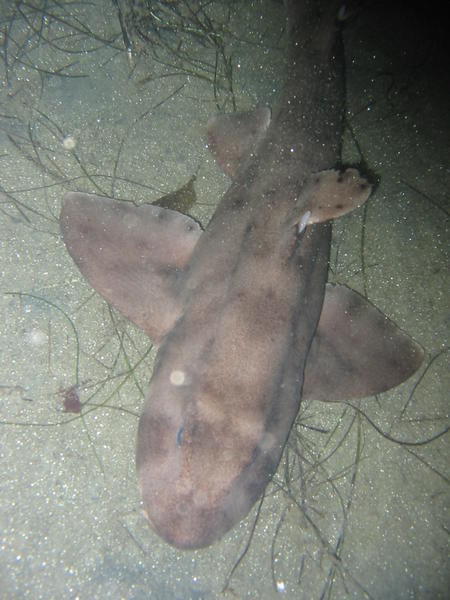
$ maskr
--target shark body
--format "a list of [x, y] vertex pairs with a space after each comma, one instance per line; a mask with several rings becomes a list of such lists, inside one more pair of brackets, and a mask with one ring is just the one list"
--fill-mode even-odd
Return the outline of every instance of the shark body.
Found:
[[170, 544], [180, 548], [199, 548], [213, 543], [244, 517], [262, 493], [276, 469], [302, 397], [333, 401], [370, 395], [391, 388], [408, 378], [422, 362], [422, 349], [361, 296], [345, 287], [326, 284], [331, 234], [330, 220], [364, 203], [372, 188], [354, 169], [332, 170], [339, 163], [344, 107], [343, 56], [336, 21], [338, 6], [335, 2], [287, 1], [288, 46], [286, 82], [276, 111], [261, 108], [249, 113], [215, 117], [208, 125], [208, 144], [232, 182], [204, 233], [195, 221], [169, 209], [77, 193], [66, 194], [61, 215], [61, 229], [70, 254], [95, 289], [161, 345], [138, 430], [137, 468], [145, 512], [153, 529]]

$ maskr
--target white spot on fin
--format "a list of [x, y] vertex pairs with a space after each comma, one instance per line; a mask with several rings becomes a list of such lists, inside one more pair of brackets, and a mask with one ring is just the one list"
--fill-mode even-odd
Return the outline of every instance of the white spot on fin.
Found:
[[311, 211], [307, 210], [303, 215], [299, 223], [298, 224], [299, 231], [298, 232], [299, 234], [303, 232], [305, 229], [311, 217]]

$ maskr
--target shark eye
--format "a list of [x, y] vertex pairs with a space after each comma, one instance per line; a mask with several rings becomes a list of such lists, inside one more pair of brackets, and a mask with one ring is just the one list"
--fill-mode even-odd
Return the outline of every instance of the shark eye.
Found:
[[181, 426], [178, 431], [176, 437], [177, 447], [180, 448], [182, 443], [183, 434], [184, 428]]

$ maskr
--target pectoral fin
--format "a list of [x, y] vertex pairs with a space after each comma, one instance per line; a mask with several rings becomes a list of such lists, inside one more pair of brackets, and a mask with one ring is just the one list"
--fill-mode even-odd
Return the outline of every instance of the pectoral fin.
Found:
[[175, 292], [176, 281], [187, 266], [201, 231], [199, 224], [189, 217], [172, 210], [146, 204], [137, 207], [132, 203], [88, 194], [71, 192], [65, 195], [60, 220], [61, 231], [68, 250], [80, 270], [97, 292], [158, 343], [173, 324], [180, 312]]
[[398, 385], [410, 377], [419, 367], [423, 358], [423, 349], [383, 314], [360, 295], [344, 286], [327, 284], [323, 307], [317, 330], [308, 356], [304, 380], [303, 397], [313, 399], [327, 401], [338, 401], [364, 397], [380, 393]]

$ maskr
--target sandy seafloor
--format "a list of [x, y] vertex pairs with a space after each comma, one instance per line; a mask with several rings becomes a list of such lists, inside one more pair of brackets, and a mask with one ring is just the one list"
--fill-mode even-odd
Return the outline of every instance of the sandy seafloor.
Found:
[[[194, 215], [205, 224], [228, 184], [205, 149], [204, 124], [219, 108], [231, 111], [230, 93], [220, 89], [215, 102], [212, 83], [141, 57], [132, 71], [124, 48], [113, 2], [60, 4], [46, 1], [46, 16], [30, 4], [1, 2], [0, 176], [1, 319], [0, 332], [0, 598], [122, 598], [126, 599], [253, 598], [445, 598], [449, 589], [449, 522], [448, 435], [419, 446], [400, 445], [382, 437], [381, 430], [402, 441], [425, 442], [447, 428], [449, 387], [448, 364], [448, 199], [450, 184], [450, 96], [435, 24], [426, 32], [427, 13], [386, 13], [383, 5], [367, 9], [350, 22], [345, 31], [349, 119], [357, 144], [347, 132], [343, 157], [350, 162], [363, 159], [380, 181], [367, 206], [335, 223], [330, 277], [362, 292], [425, 348], [423, 369], [396, 390], [360, 402], [360, 408], [379, 427], [377, 432], [361, 414], [342, 404], [305, 403], [274, 482], [269, 488], [251, 538], [256, 508], [222, 540], [207, 550], [191, 552], [173, 550], [150, 530], [140, 509], [134, 462], [136, 428], [155, 353], [145, 335], [108, 307], [77, 271], [60, 238], [57, 219], [65, 189], [90, 191], [143, 202], [180, 187], [198, 170]], [[225, 48], [232, 56], [234, 93], [238, 110], [275, 102], [283, 81], [283, 8], [278, 2], [234, 2]], [[61, 390], [78, 384], [83, 405], [81, 416], [63, 412]], [[301, 456], [301, 477], [286, 489], [286, 461], [294, 464], [296, 448]], [[214, 62], [212, 50], [190, 47], [207, 61]], [[71, 135], [76, 148], [63, 147]], [[246, 547], [247, 553], [228, 577]]]

